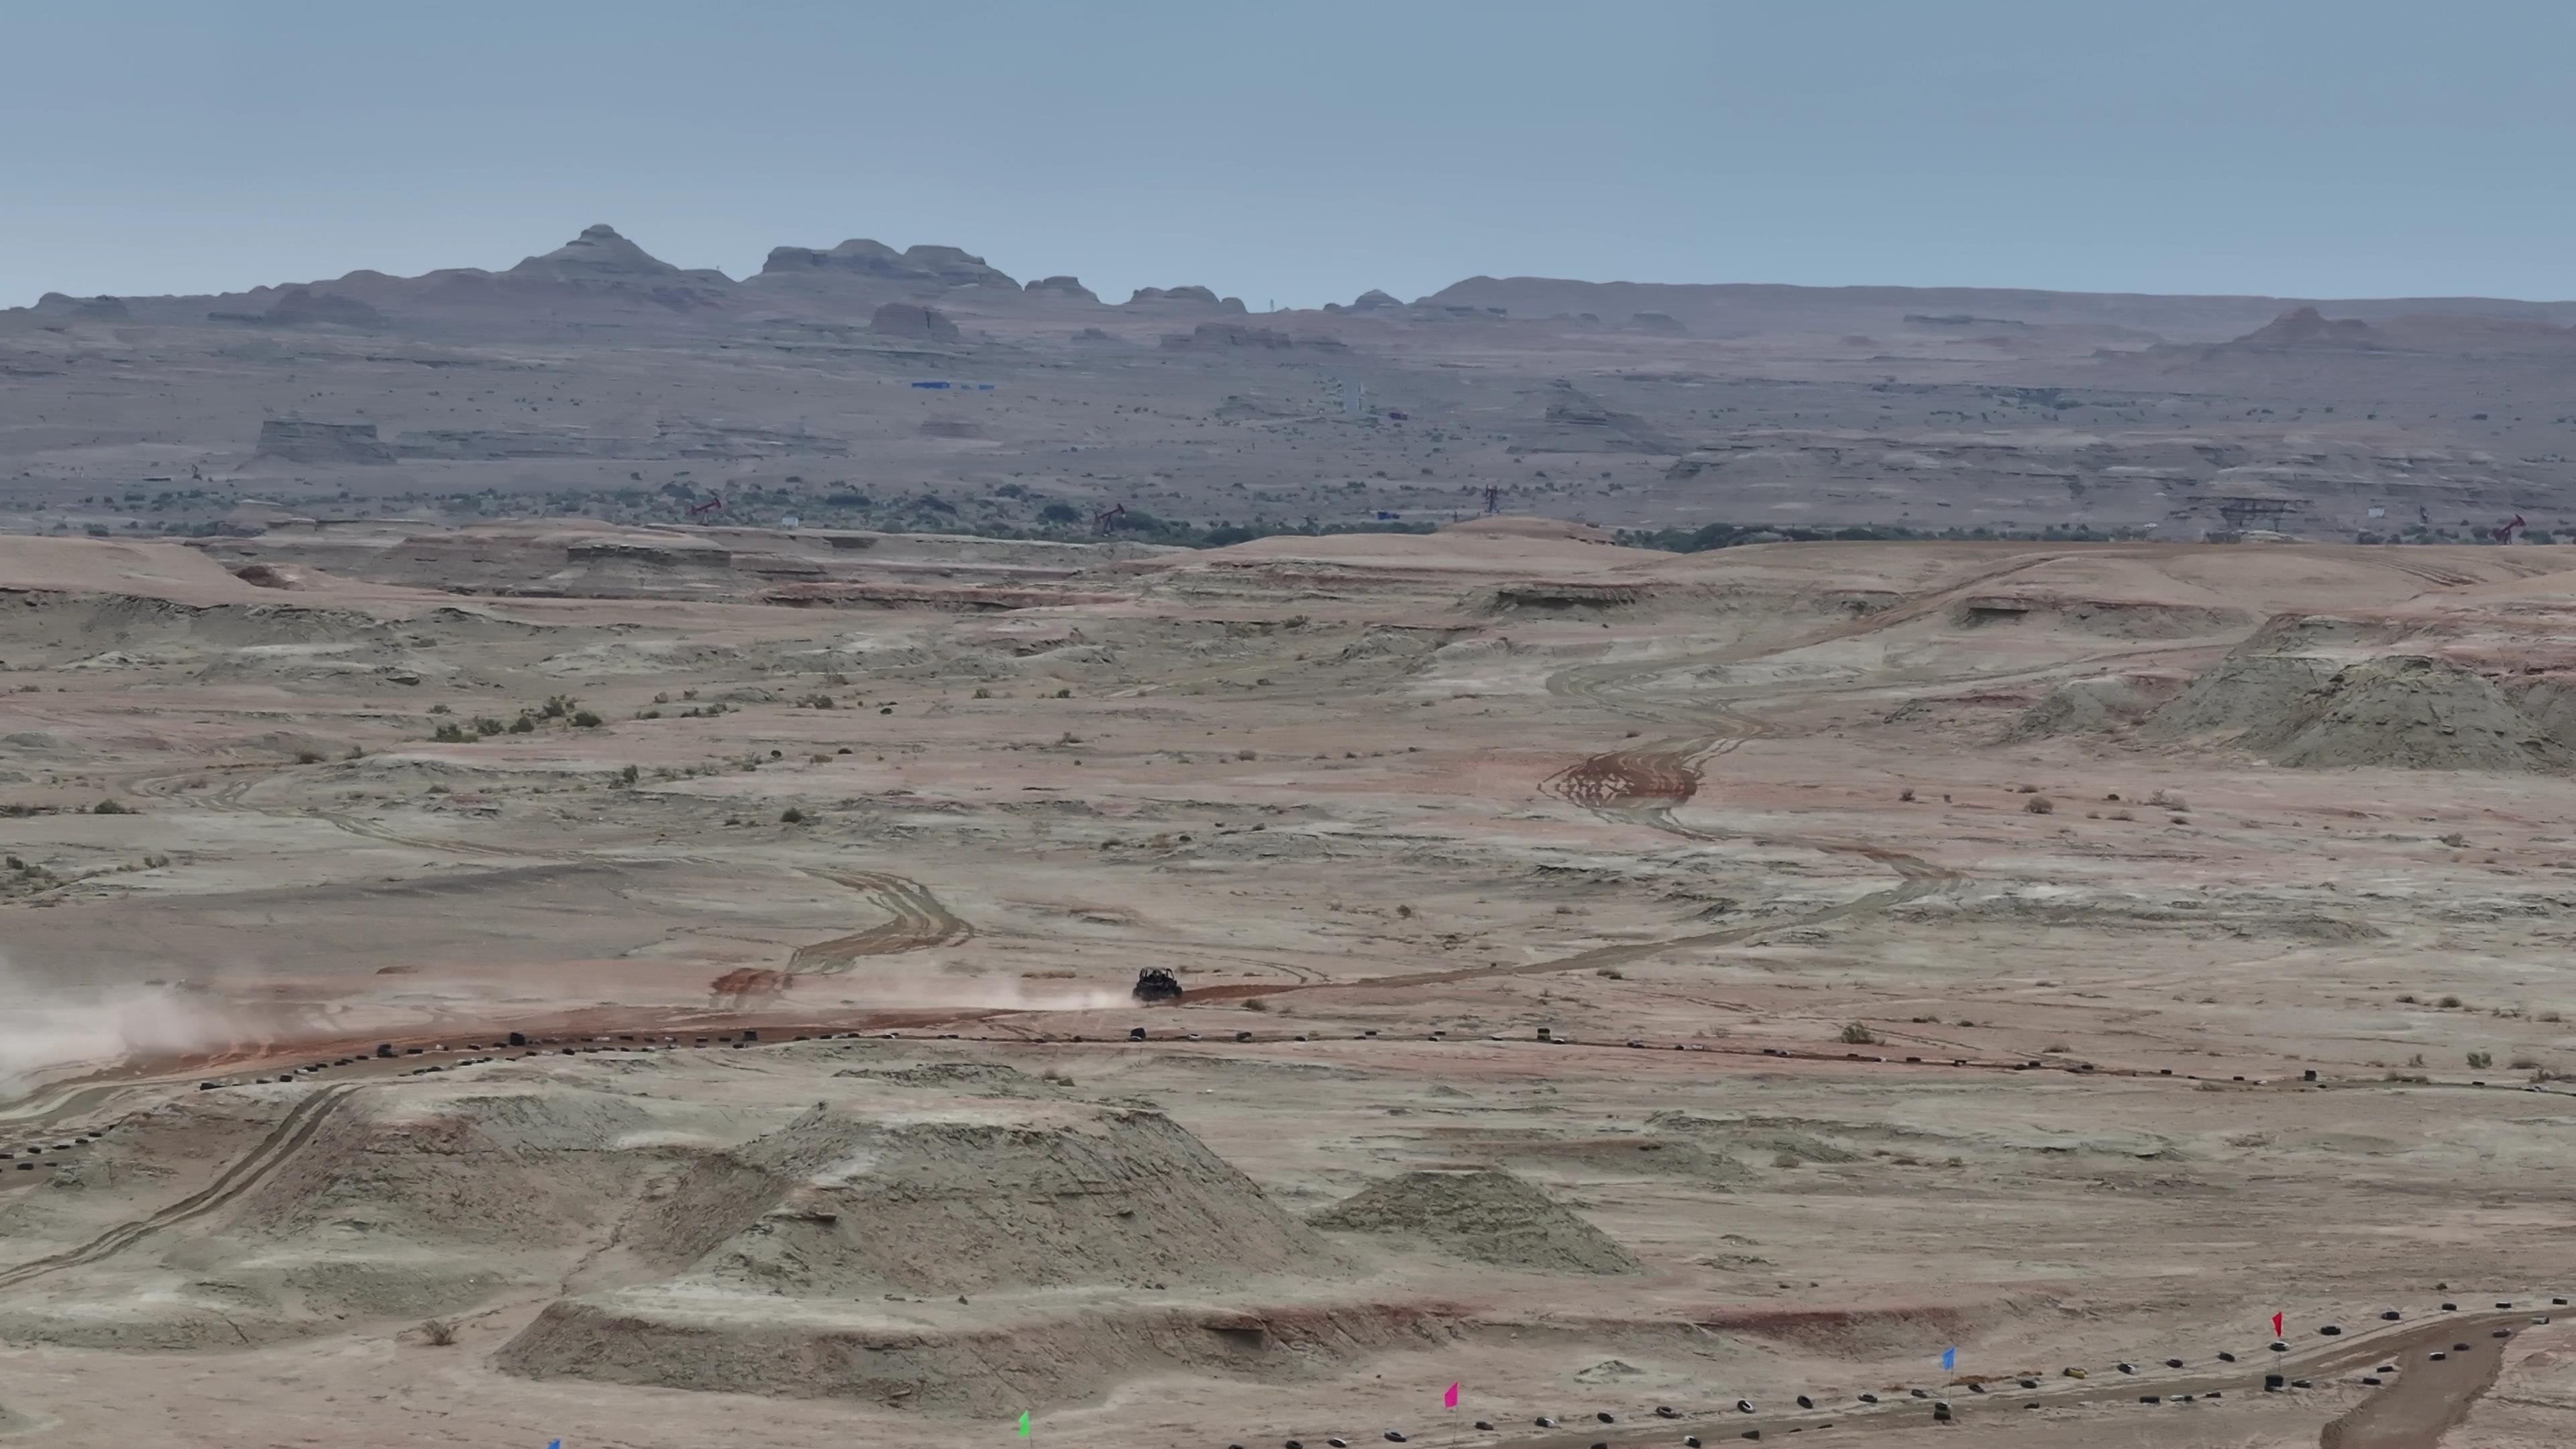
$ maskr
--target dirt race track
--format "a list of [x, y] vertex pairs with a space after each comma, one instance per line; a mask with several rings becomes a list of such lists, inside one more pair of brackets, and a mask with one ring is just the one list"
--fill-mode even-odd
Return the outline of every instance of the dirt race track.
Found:
[[[257, 587], [182, 546], [1, 539], [0, 670], [0, 1072], [0, 1427], [36, 1442], [267, 1446], [308, 1435], [452, 1444], [986, 1443], [1030, 1413], [1033, 1441], [1075, 1445], [1437, 1444], [1543, 1449], [1723, 1442], [2486, 1449], [2576, 1441], [2576, 1382], [2555, 1300], [2576, 1290], [2561, 1172], [2575, 1121], [2567, 842], [2570, 549], [1832, 544], [1649, 555], [1531, 519], [1406, 538], [1273, 539], [1220, 551], [1075, 558], [1007, 607], [760, 605], [694, 575], [617, 598], [470, 598], [369, 578], [340, 539], [321, 568], [263, 539], [298, 588]], [[1176, 972], [1183, 998], [1142, 1007], [1128, 988], [1146, 968]], [[500, 528], [458, 554], [552, 547]], [[995, 544], [939, 542], [968, 571]]]

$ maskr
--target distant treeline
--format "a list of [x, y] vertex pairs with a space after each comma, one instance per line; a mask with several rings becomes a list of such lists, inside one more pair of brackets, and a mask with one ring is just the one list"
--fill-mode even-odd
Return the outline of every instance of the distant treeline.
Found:
[[[1695, 529], [1630, 530], [1619, 533], [1619, 542], [1628, 546], [1684, 553], [1771, 542], [1915, 540], [2053, 542], [2158, 541], [2157, 531], [2137, 526], [2104, 529], [2054, 524], [2039, 530], [2003, 529], [1983, 527], [1925, 530], [1896, 525], [1820, 527], [1712, 523]], [[2497, 543], [2488, 529], [2470, 528], [2459, 530], [2413, 526], [2398, 532], [2359, 531], [2352, 541], [2366, 545]], [[2554, 543], [2550, 529], [2530, 528], [2518, 532], [2519, 541], [2532, 544]], [[2192, 539], [2165, 536], [2162, 541], [2187, 543]]]
[[2154, 531], [2138, 526], [2102, 529], [2085, 526], [2050, 525], [2038, 530], [2002, 529], [1988, 527], [1920, 529], [1899, 525], [1856, 525], [1837, 527], [1711, 523], [1695, 529], [1630, 530], [1619, 533], [1619, 542], [1628, 546], [1686, 553], [1753, 544], [1787, 541], [1873, 541], [1906, 540], [2077, 542], [2137, 541], [2154, 539]]
[[[2448, 528], [2433, 528], [2411, 524], [2407, 529], [2383, 533], [2367, 529], [2357, 533], [2354, 541], [2365, 545], [2388, 544], [2497, 544], [2490, 529], [2471, 527], [2457, 532]], [[2555, 540], [2552, 530], [2531, 527], [2516, 530], [2515, 537], [2518, 542], [2539, 545], [2553, 544]]]
[[1250, 524], [1221, 524], [1203, 527], [1160, 518], [1131, 509], [1108, 525], [1113, 532], [1153, 543], [1198, 548], [1217, 548], [1275, 536], [1319, 536], [1349, 534], [1430, 534], [1438, 527], [1432, 522], [1373, 521], [1291, 524], [1279, 522], [1258, 522]]

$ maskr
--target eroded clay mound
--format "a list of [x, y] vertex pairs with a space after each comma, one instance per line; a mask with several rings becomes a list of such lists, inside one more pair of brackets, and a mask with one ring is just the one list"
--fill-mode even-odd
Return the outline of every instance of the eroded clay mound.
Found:
[[947, 1295], [1062, 1286], [1232, 1283], [1257, 1273], [1326, 1271], [1334, 1262], [1327, 1244], [1179, 1126], [1157, 1113], [1067, 1105], [1051, 1111], [1013, 1103], [1014, 1118], [958, 1111], [932, 1120], [883, 1121], [817, 1106], [786, 1128], [693, 1167], [671, 1193], [629, 1223], [625, 1240], [643, 1257], [671, 1271], [762, 1294], [833, 1297], [900, 1291]]
[[1309, 1218], [1314, 1226], [1327, 1229], [1420, 1238], [1451, 1255], [1518, 1271], [1596, 1274], [1639, 1272], [1641, 1263], [1619, 1244], [1521, 1178], [1503, 1171], [1416, 1171], [1383, 1181]]
[[[1160, 1113], [1019, 1098], [887, 1120], [819, 1104], [782, 1130], [689, 1167], [667, 1193], [629, 1218], [622, 1236], [634, 1270], [664, 1276], [557, 1302], [502, 1349], [495, 1362], [510, 1373], [713, 1391], [869, 1399], [938, 1413], [991, 1414], [1020, 1408], [1031, 1397], [1091, 1398], [1135, 1376], [1184, 1370], [1303, 1376], [1400, 1343], [1437, 1341], [1451, 1329], [1431, 1315], [1371, 1303], [1311, 1300], [1313, 1284], [1345, 1274], [1344, 1262], [1320, 1235], [1273, 1205], [1253, 1183]], [[1303, 1301], [1286, 1308], [1243, 1297], [1259, 1283]]]
[[1001, 1302], [834, 1303], [698, 1293], [683, 1285], [653, 1285], [556, 1302], [500, 1351], [496, 1366], [519, 1375], [786, 1398], [864, 1400], [907, 1411], [1004, 1421], [1030, 1404], [1095, 1401], [1132, 1379], [1176, 1374], [1237, 1375], [1274, 1383], [1322, 1380], [1378, 1353], [1444, 1348], [1464, 1333], [1456, 1320], [1443, 1314], [1380, 1304], [1336, 1303], [1249, 1310], [1154, 1304], [1041, 1305], [1033, 1315]]
[[[15, 1269], [0, 1311], [0, 1343], [147, 1351], [224, 1349], [346, 1331], [356, 1322], [466, 1312], [512, 1284], [557, 1283], [587, 1242], [605, 1235], [661, 1161], [647, 1112], [625, 1097], [561, 1088], [440, 1092], [425, 1085], [409, 1097], [390, 1087], [333, 1086], [219, 1100], [189, 1097], [142, 1118], [61, 1180], [83, 1198], [125, 1199], [86, 1208], [86, 1222], [54, 1222], [48, 1236], [78, 1245], [53, 1256], [47, 1270]], [[207, 1157], [230, 1163], [192, 1196], [152, 1195], [173, 1168]]]
[[2442, 659], [2420, 655], [2390, 655], [2336, 668], [2331, 661], [2303, 654], [2231, 658], [2205, 672], [2177, 699], [2151, 716], [2145, 733], [2165, 739], [2198, 736], [2229, 739], [2279, 765], [2304, 768], [2372, 767], [2520, 772], [2562, 770], [2576, 757], [2485, 676]]
[[2551, 741], [2486, 678], [2443, 661], [2419, 656], [2397, 656], [2349, 666], [2307, 699], [2298, 714], [2279, 731], [2259, 732], [2251, 742], [2277, 765], [2314, 768], [2355, 766], [2506, 771], [2558, 770], [2568, 765], [2570, 752]]
[[2071, 680], [2055, 688], [2006, 729], [2001, 741], [2009, 743], [2070, 735], [2107, 733], [2137, 725], [2174, 696], [2173, 685], [2168, 680], [2123, 676]]
[[2197, 736], [2240, 736], [2250, 731], [2271, 728], [2294, 716], [2302, 701], [2334, 672], [2330, 662], [2303, 654], [2229, 657], [2196, 677], [2177, 699], [2157, 710], [2147, 722], [2145, 733], [2154, 738], [2175, 739]]

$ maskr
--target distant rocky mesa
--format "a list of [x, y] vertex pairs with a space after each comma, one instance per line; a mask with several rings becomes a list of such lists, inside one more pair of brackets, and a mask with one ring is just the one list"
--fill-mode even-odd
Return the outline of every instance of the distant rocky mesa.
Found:
[[[918, 244], [899, 253], [880, 242], [865, 238], [847, 240], [828, 250], [786, 246], [773, 248], [759, 274], [762, 278], [812, 273], [841, 274], [895, 282], [911, 286], [941, 289], [974, 285], [1020, 288], [1013, 278], [958, 248]], [[1079, 284], [1069, 277], [1049, 281], [1063, 281], [1079, 291]]]
[[[2128, 358], [2147, 375], [2223, 363], [2268, 367], [2284, 355], [2333, 361], [2430, 351], [2490, 357], [2545, 356], [2557, 365], [2576, 355], [2576, 304], [2473, 297], [2342, 299], [2076, 293], [1999, 289], [1588, 282], [1557, 278], [1477, 276], [1408, 303], [1375, 289], [1325, 312], [1401, 316], [1415, 324], [1546, 317], [1634, 333], [1739, 337], [1780, 331], [1861, 339], [1898, 332], [1963, 328], [2056, 330], [2072, 340], [2114, 345], [2104, 358]], [[211, 320], [239, 325], [383, 330], [406, 321], [444, 321], [466, 312], [479, 327], [543, 327], [581, 313], [626, 326], [657, 311], [687, 315], [699, 327], [734, 310], [784, 302], [797, 311], [854, 302], [862, 308], [906, 296], [925, 301], [969, 288], [1065, 304], [1099, 305], [1099, 297], [1068, 274], [1019, 283], [980, 257], [953, 246], [919, 244], [900, 251], [872, 239], [854, 238], [827, 248], [780, 246], [748, 281], [664, 262], [605, 225], [592, 225], [565, 245], [500, 271], [450, 267], [407, 278], [361, 269], [331, 280], [188, 297], [44, 296], [30, 309], [0, 309], [51, 325], [109, 322], [173, 325]], [[1141, 287], [1121, 306], [1162, 315], [1188, 308], [1248, 313], [1245, 303], [1202, 286]]]
[[1390, 294], [1378, 289], [1372, 289], [1363, 293], [1347, 306], [1331, 303], [1325, 304], [1322, 310], [1328, 313], [1353, 312], [1367, 313], [1402, 311], [1405, 304]]
[[264, 311], [255, 312], [210, 310], [208, 320], [237, 322], [265, 326], [337, 325], [364, 330], [378, 330], [390, 325], [390, 319], [379, 309], [363, 301], [337, 293], [317, 291], [310, 286], [298, 285], [284, 288]]
[[612, 281], [644, 277], [689, 277], [716, 284], [731, 285], [731, 279], [711, 269], [688, 271], [654, 257], [605, 224], [588, 226], [572, 241], [551, 252], [526, 258], [501, 275], [509, 277]]
[[2303, 307], [2284, 314], [2257, 330], [2235, 340], [2232, 345], [2242, 347], [2289, 347], [2331, 345], [2373, 349], [2381, 344], [2375, 331], [2368, 323], [2358, 319], [2325, 319], [2316, 307]]
[[430, 276], [468, 284], [482, 279], [509, 293], [540, 285], [574, 293], [637, 294], [656, 305], [678, 311], [721, 302], [740, 288], [734, 280], [715, 269], [683, 269], [653, 256], [605, 224], [586, 227], [574, 240], [551, 252], [527, 258], [505, 272], [488, 275], [474, 272], [434, 273]]
[[1032, 294], [1054, 294], [1097, 305], [1099, 299], [1095, 293], [1081, 284], [1078, 278], [1068, 275], [1058, 275], [1026, 282], [1024, 290]]
[[1239, 297], [1218, 297], [1211, 289], [1202, 286], [1186, 285], [1169, 289], [1149, 287], [1135, 289], [1125, 306], [1134, 307], [1147, 304], [1176, 302], [1218, 307], [1233, 313], [1245, 313], [1249, 310]]
[[[33, 310], [41, 317], [69, 321], [213, 322], [277, 328], [397, 329], [406, 317], [424, 321], [469, 312], [488, 325], [506, 316], [524, 323], [603, 313], [621, 325], [638, 313], [721, 314], [802, 293], [808, 306], [836, 296], [864, 307], [907, 296], [925, 302], [976, 286], [1030, 299], [1098, 307], [1102, 299], [1075, 276], [1058, 273], [1022, 284], [976, 255], [950, 245], [918, 244], [899, 251], [871, 238], [851, 238], [828, 248], [782, 246], [772, 249], [759, 272], [742, 282], [714, 269], [680, 267], [653, 255], [606, 224], [594, 224], [553, 251], [533, 255], [502, 271], [452, 267], [405, 278], [361, 268], [329, 282], [296, 283], [204, 298], [78, 298], [47, 292]], [[1137, 289], [1124, 306], [1159, 312], [1192, 308], [1246, 315], [1245, 301], [1202, 286]], [[959, 340], [946, 318], [934, 321], [917, 311], [877, 316], [870, 328], [877, 334], [939, 341]], [[1361, 310], [1395, 309], [1403, 305], [1381, 292], [1361, 298]]]
[[[774, 248], [761, 271], [745, 283], [714, 269], [681, 267], [656, 257], [606, 224], [590, 225], [561, 247], [525, 258], [503, 271], [448, 267], [405, 278], [363, 268], [329, 281], [268, 286], [215, 296], [146, 298], [43, 296], [31, 311], [40, 319], [74, 322], [213, 322], [269, 327], [333, 327], [370, 331], [394, 329], [403, 318], [453, 315], [458, 308], [481, 313], [488, 324], [501, 311], [522, 322], [560, 317], [571, 311], [624, 313], [653, 310], [684, 314], [733, 310], [762, 300], [761, 283], [774, 298], [782, 284], [846, 281], [873, 285], [879, 294], [858, 293], [867, 305], [887, 300], [886, 290], [927, 299], [978, 286], [1022, 296], [1022, 285], [981, 258], [954, 246], [916, 245], [900, 252], [871, 239], [850, 239], [828, 249], [788, 246]], [[1098, 306], [1100, 300], [1075, 277], [1060, 274], [1029, 283], [1025, 294]], [[1221, 304], [1199, 288], [1211, 304], [1244, 310], [1239, 300]]]
[[961, 338], [960, 330], [950, 318], [935, 308], [915, 303], [888, 303], [876, 309], [868, 330], [874, 335], [939, 342], [956, 342]]
[[131, 314], [126, 302], [118, 297], [106, 295], [84, 298], [75, 298], [59, 292], [47, 292], [40, 297], [34, 310], [44, 315], [62, 315], [84, 320], [127, 320]]

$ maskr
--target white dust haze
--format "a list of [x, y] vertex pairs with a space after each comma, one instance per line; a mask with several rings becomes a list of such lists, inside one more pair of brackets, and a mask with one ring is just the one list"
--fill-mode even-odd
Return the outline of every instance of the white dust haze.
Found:
[[1128, 990], [948, 977], [926, 979], [889, 972], [881, 976], [796, 977], [784, 996], [760, 1003], [762, 1009], [792, 1011], [821, 1005], [827, 999], [844, 1008], [899, 1010], [983, 1010], [1049, 1012], [1094, 1011], [1135, 1004]]
[[210, 1001], [194, 1001], [163, 989], [133, 986], [96, 990], [32, 979], [0, 952], [0, 1096], [13, 1097], [42, 1081], [82, 1070], [104, 1068], [136, 1056], [162, 1056], [205, 1050], [231, 1040], [236, 1033], [222, 1020], [227, 1013]]

